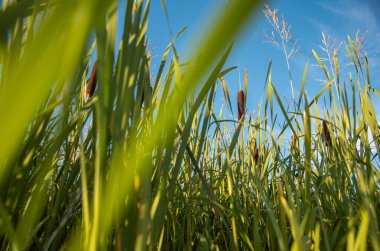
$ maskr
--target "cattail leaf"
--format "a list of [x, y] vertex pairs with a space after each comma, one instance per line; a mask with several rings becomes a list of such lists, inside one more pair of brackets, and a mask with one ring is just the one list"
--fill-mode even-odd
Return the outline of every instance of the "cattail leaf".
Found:
[[291, 121], [288, 116], [286, 111], [280, 98], [273, 84], [271, 84], [273, 92], [274, 92], [276, 98], [278, 103], [279, 103], [281, 110], [287, 122], [287, 124], [283, 127], [283, 131], [285, 127], [289, 126], [294, 134], [296, 134], [296, 132], [291, 123]]
[[271, 69], [272, 64], [272, 60], [270, 60], [270, 61], [267, 68], [265, 81], [264, 86], [264, 90], [266, 86], [271, 83], [270, 79]]
[[237, 68], [237, 66], [232, 66], [234, 67], [230, 67], [220, 72], [218, 78], [222, 78], [223, 77], [228, 73], [233, 70]]
[[[347, 38], [351, 47], [352, 51], [353, 50], [355, 58], [357, 59], [353, 61], [356, 61], [355, 65], [356, 65], [361, 69], [359, 70], [363, 73], [362, 67], [360, 62], [360, 58], [359, 57], [358, 52], [350, 36], [348, 34]], [[352, 57], [351, 59], [353, 59]]]
[[282, 207], [284, 207], [284, 209], [288, 218], [292, 234], [293, 237], [295, 241], [293, 242], [292, 249], [297, 250], [305, 250], [305, 248], [302, 241], [302, 234], [300, 230], [300, 227], [296, 220], [294, 216], [294, 212], [290, 209], [284, 197], [282, 196], [281, 195], [280, 199]]
[[358, 250], [362, 251], [367, 250], [367, 240], [366, 242], [368, 232], [369, 224], [369, 218], [368, 213], [366, 210], [362, 210], [361, 213], [361, 222], [360, 226], [353, 250], [357, 251]]
[[349, 57], [353, 63], [355, 67], [357, 73], [358, 71], [359, 73], [358, 68], [356, 64], [356, 61], [354, 60], [353, 55], [351, 51], [347, 45], [345, 45], [346, 50]]
[[[249, 94], [248, 93], [248, 76], [247, 67], [245, 67], [244, 70], [244, 88], [243, 90], [245, 95]], [[244, 107], [246, 107], [247, 100], [245, 98], [244, 102], [245, 100], [244, 104]]]
[[302, 100], [302, 96], [303, 98], [306, 83], [306, 79], [308, 71], [309, 64], [309, 60], [308, 60], [305, 66], [302, 79], [301, 85], [299, 98], [297, 106], [299, 110], [300, 108], [301, 102]]
[[304, 143], [305, 147], [305, 166], [306, 174], [305, 195], [306, 203], [309, 209], [310, 209], [311, 203], [311, 177], [312, 173], [311, 166], [311, 150], [312, 146], [311, 137], [311, 121], [309, 107], [307, 104], [307, 98], [305, 93], [305, 110], [303, 114], [304, 131], [305, 137]]
[[325, 74], [326, 77], [329, 82], [330, 82], [330, 77], [327, 71], [325, 66], [324, 65], [322, 61], [318, 55], [313, 49], [312, 52], [317, 61], [319, 65], [322, 69]]
[[227, 84], [223, 77], [221, 79], [222, 88], [225, 100], [226, 102], [227, 100], [228, 108], [229, 108], [232, 115], [234, 114], [233, 111], [232, 105], [231, 102], [229, 93], [228, 89]]
[[322, 90], [317, 93], [317, 94], [309, 104], [308, 107], [311, 107], [315, 102], [316, 104], [319, 98], [320, 97], [321, 97], [326, 90], [331, 87], [332, 83], [333, 82], [330, 82], [322, 88]]

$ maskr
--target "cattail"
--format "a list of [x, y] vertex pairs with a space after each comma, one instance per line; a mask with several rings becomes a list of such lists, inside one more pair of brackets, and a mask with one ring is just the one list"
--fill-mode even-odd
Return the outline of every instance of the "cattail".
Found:
[[245, 110], [244, 103], [244, 92], [245, 91], [242, 90], [238, 91], [238, 119], [240, 120], [242, 116], [243, 116], [245, 112], [243, 111]]
[[210, 190], [212, 195], [215, 196], [215, 188], [213, 184], [210, 185]]
[[326, 121], [323, 121], [323, 135], [325, 142], [326, 146], [330, 146], [332, 145], [330, 132], [327, 125]]
[[253, 154], [255, 165], [259, 164], [258, 163], [259, 155], [258, 149], [255, 143], [254, 156]]
[[93, 66], [91, 74], [89, 80], [87, 84], [86, 93], [88, 97], [92, 97], [94, 93], [96, 87], [97, 81], [97, 62], [96, 60]]
[[298, 150], [298, 140], [297, 136], [293, 135], [292, 137], [293, 139], [292, 145], [292, 149], [295, 151], [296, 150]]

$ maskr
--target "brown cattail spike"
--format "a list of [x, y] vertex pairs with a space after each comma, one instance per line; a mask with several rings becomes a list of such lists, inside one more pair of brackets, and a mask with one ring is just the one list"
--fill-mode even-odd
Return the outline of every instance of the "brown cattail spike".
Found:
[[256, 166], [258, 163], [259, 156], [259, 152], [257, 147], [255, 143], [254, 156], [253, 155], [255, 164]]
[[293, 135], [292, 138], [292, 142], [293, 140], [292, 145], [292, 149], [293, 151], [297, 151], [298, 149], [298, 139], [296, 135]]
[[240, 120], [243, 115], [244, 115], [245, 111], [244, 103], [245, 103], [244, 101], [245, 97], [244, 92], [245, 91], [241, 90], [239, 91], [238, 92], [238, 119]]
[[326, 121], [323, 121], [323, 135], [326, 146], [331, 146], [332, 142], [331, 141], [331, 137], [330, 132], [327, 125]]
[[87, 84], [86, 93], [88, 97], [92, 97], [94, 93], [96, 87], [97, 81], [97, 62], [96, 60], [93, 66], [91, 74], [89, 80]]

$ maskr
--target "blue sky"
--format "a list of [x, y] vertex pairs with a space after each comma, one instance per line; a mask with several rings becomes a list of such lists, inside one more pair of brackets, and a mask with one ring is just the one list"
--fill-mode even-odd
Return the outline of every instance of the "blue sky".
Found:
[[[294, 38], [299, 39], [300, 47], [298, 55], [290, 60], [293, 76], [294, 86], [296, 95], [299, 88], [304, 67], [310, 57], [310, 65], [317, 64], [311, 54], [311, 49], [315, 50], [323, 57], [323, 52], [319, 47], [322, 43], [322, 31], [338, 44], [342, 41], [347, 41], [347, 35], [354, 36], [359, 29], [362, 34], [366, 33], [364, 45], [367, 51], [371, 68], [372, 85], [380, 91], [380, 0], [280, 0], [268, 2], [271, 9], [278, 9], [280, 17], [284, 17], [291, 26]], [[231, 56], [225, 67], [238, 66], [238, 69], [231, 72], [226, 77], [233, 104], [236, 104], [236, 95], [243, 75], [244, 67], [247, 67], [249, 80], [247, 105], [248, 113], [253, 113], [264, 94], [264, 80], [269, 61], [272, 60], [272, 75], [274, 83], [279, 92], [280, 96], [290, 98], [291, 92], [285, 59], [280, 47], [265, 43], [261, 33], [270, 27], [262, 13], [258, 12], [249, 24], [241, 36], [236, 42]], [[174, 35], [184, 27], [188, 27], [186, 32], [175, 42], [181, 56], [188, 55], [194, 40], [201, 36], [204, 28], [214, 14], [227, 6], [229, 0], [165, 0], [169, 17], [169, 25], [161, 5], [161, 0], [151, 0], [149, 23], [148, 30], [149, 48], [152, 53], [152, 74], [157, 69], [162, 55], [170, 40], [170, 29]], [[317, 80], [322, 77], [321, 71], [317, 66], [310, 66], [306, 86], [309, 96], [318, 92], [324, 85]], [[353, 72], [352, 66], [346, 66], [349, 61], [343, 45], [338, 52], [340, 62], [342, 66], [342, 74], [347, 80], [348, 73]], [[119, 11], [124, 12], [126, 0], [119, 0]], [[380, 101], [375, 99], [375, 105], [380, 109]], [[120, 38], [122, 31], [119, 27], [117, 42]], [[218, 100], [222, 100], [222, 96], [219, 92]]]
[[[293, 0], [289, 1], [274, 1], [269, 4], [271, 9], [278, 9], [280, 17], [283, 16], [291, 26], [293, 37], [299, 39], [300, 49], [297, 57], [291, 59], [290, 63], [292, 68], [295, 94], [299, 88], [304, 67], [310, 57], [310, 65], [317, 64], [311, 54], [311, 49], [315, 50], [323, 57], [323, 52], [319, 47], [322, 43], [322, 31], [326, 36], [330, 36], [330, 41], [336, 40], [336, 46], [342, 41], [347, 41], [347, 34], [353, 38], [358, 30], [363, 34], [367, 32], [364, 45], [367, 51], [371, 68], [373, 85], [379, 89], [380, 85], [379, 79], [380, 75], [380, 0], [342, 0], [318, 1]], [[264, 39], [260, 34], [263, 30], [271, 28], [260, 11], [248, 25], [243, 34], [235, 44], [234, 51], [225, 67], [238, 65], [238, 69], [230, 73], [226, 78], [228, 83], [233, 104], [236, 102], [236, 93], [240, 87], [239, 76], [242, 80], [244, 67], [247, 67], [249, 80], [247, 107], [249, 113], [254, 112], [265, 90], [263, 90], [266, 71], [269, 61], [272, 60], [272, 72], [274, 84], [282, 97], [291, 97], [291, 92], [285, 58], [280, 47], [270, 44], [264, 43]], [[176, 44], [179, 50], [179, 55], [187, 55], [191, 47], [192, 41], [202, 34], [202, 29], [210, 21], [216, 10], [220, 10], [229, 1], [215, 0], [165, 0], [168, 11], [170, 23], [166, 21], [160, 0], [153, 0], [151, 3], [148, 36], [153, 58], [152, 62], [153, 70], [158, 67], [162, 53], [170, 41], [170, 30], [175, 34], [184, 27], [188, 27], [187, 31], [177, 40]], [[310, 66], [306, 87], [310, 96], [319, 91], [324, 85], [317, 80], [322, 77], [320, 69], [315, 66]], [[348, 76], [348, 72], [353, 72], [352, 66], [345, 66], [349, 61], [343, 44], [338, 52], [340, 62], [342, 66], [342, 74]]]

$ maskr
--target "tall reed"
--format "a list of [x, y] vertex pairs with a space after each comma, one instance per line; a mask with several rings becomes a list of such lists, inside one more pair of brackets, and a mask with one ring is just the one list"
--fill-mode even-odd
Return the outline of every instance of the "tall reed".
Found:
[[[301, 90], [293, 108], [286, 106], [272, 79], [270, 62], [264, 83], [266, 95], [254, 114], [248, 117], [252, 107], [245, 107], [248, 91], [248, 77], [245, 71], [245, 89], [238, 92], [238, 120], [225, 119], [215, 98], [220, 83], [232, 113], [225, 76], [236, 68], [225, 65], [233, 48], [231, 42], [258, 6], [260, 1], [233, 0], [220, 14], [204, 35], [194, 51], [195, 58], [185, 62], [179, 55], [175, 43], [182, 31], [177, 34], [164, 52], [158, 69], [153, 77], [146, 35], [148, 23], [149, 1], [126, 1], [125, 19], [120, 46], [116, 47], [117, 1], [42, 0], [18, 3], [4, 1], [0, 17], [2, 30], [9, 34], [0, 40], [0, 115], [8, 123], [0, 123], [0, 250], [109, 250], [241, 250], [380, 250], [380, 206], [378, 122], [374, 102], [380, 95], [372, 84], [368, 56], [359, 52], [360, 38], [348, 38], [345, 47], [352, 64], [349, 87], [338, 83], [338, 93], [331, 91], [332, 81], [326, 73], [326, 83], [315, 96], [309, 97], [305, 93], [311, 86], [306, 80], [308, 64], [300, 81]], [[313, 51], [314, 59], [323, 74], [327, 71], [317, 52]], [[87, 81], [90, 58], [98, 58]], [[323, 106], [323, 98], [331, 99], [331, 105]], [[336, 79], [346, 72], [336, 71]], [[84, 100], [86, 94], [92, 98]]]

